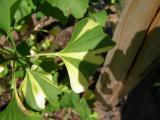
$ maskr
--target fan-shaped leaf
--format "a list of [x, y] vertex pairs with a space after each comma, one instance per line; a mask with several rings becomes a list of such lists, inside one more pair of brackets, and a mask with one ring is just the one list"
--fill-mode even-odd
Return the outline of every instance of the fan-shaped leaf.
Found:
[[13, 18], [14, 14], [18, 7], [18, 4], [22, 1], [20, 0], [0, 0], [0, 28], [5, 31], [8, 31], [9, 30], [11, 25], [11, 21]]
[[97, 22], [103, 27], [105, 27], [106, 19], [106, 17], [107, 15], [105, 10], [101, 10], [103, 11], [99, 11], [94, 13], [89, 13], [89, 18], [91, 18], [91, 19], [96, 21]]
[[21, 89], [25, 98], [26, 98], [26, 101], [33, 109], [38, 110], [44, 109], [45, 105], [45, 102], [46, 98], [49, 102], [53, 103], [55, 99], [56, 100], [57, 100], [57, 96], [60, 92], [58, 87], [56, 83], [53, 82], [52, 77], [51, 75], [41, 70], [37, 70], [37, 71], [27, 68], [26, 71], [26, 75], [24, 80], [21, 86]]
[[[22, 1], [18, 7], [16, 12], [14, 16], [16, 23], [17, 23], [24, 18], [30, 14], [31, 14], [31, 10], [32, 10], [31, 6], [29, 6], [28, 2], [26, 0], [22, 0]], [[30, 0], [28, 0], [28, 1], [29, 1]]]
[[100, 25], [94, 21], [93, 21], [89, 19], [84, 19], [79, 22], [76, 27], [72, 37], [68, 44], [68, 45], [65, 49], [58, 53], [57, 54], [58, 56], [62, 58], [67, 68], [70, 79], [71, 86], [74, 92], [78, 93], [82, 92], [87, 89], [88, 85], [87, 78], [94, 73], [99, 65], [103, 63], [103, 57], [97, 54], [105, 52], [111, 48], [114, 44], [110, 39], [103, 31]]
[[16, 91], [15, 90], [12, 98], [9, 104], [6, 109], [2, 112], [0, 114], [0, 120], [42, 120], [42, 117], [39, 115], [35, 113], [32, 113], [26, 109], [25, 108], [21, 102], [18, 96]]
[[47, 0], [45, 1], [49, 3], [54, 7], [56, 7], [63, 11], [64, 15], [67, 16], [71, 13], [75, 18], [79, 18], [83, 17], [84, 13], [87, 11], [88, 3], [90, 1], [86, 0]]

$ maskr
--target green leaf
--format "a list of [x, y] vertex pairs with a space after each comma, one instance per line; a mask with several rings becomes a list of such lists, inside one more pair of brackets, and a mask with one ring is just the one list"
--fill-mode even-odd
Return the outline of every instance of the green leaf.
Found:
[[18, 93], [14, 93], [10, 102], [5, 110], [0, 113], [0, 119], [3, 120], [42, 120], [42, 117], [40, 115], [33, 113], [32, 113], [25, 108], [19, 98], [17, 94]]
[[11, 20], [12, 20], [16, 10], [17, 10], [18, 6], [18, 5], [21, 0], [0, 0], [0, 17], [1, 15], [0, 22], [0, 28], [5, 31], [9, 31], [9, 30], [11, 26]]
[[99, 120], [99, 114], [95, 112], [92, 114], [91, 114], [87, 120]]
[[86, 100], [84, 98], [80, 99], [79, 94], [72, 92], [64, 94], [64, 97], [63, 95], [61, 101], [60, 99], [60, 104], [62, 108], [70, 108], [74, 109], [77, 113], [79, 113], [80, 116], [82, 120], [87, 120], [91, 115], [91, 110], [88, 105]]
[[85, 99], [83, 97], [79, 102], [79, 104], [75, 104], [74, 107], [75, 111], [79, 113], [82, 120], [87, 120], [91, 114], [91, 111]]
[[82, 18], [85, 12], [87, 11], [88, 5], [89, 0], [47, 0], [45, 1], [49, 3], [54, 7], [56, 7], [63, 11], [64, 15], [67, 16], [71, 13], [76, 18]]
[[25, 1], [27, 0], [22, 0], [22, 1], [18, 7], [16, 12], [14, 16], [16, 23], [17, 23], [21, 20], [27, 16], [31, 14], [32, 9], [29, 5], [27, 1], [31, 1], [29, 0]]
[[34, 0], [26, 0], [31, 8], [34, 10], [36, 10], [37, 7], [36, 6], [33, 1]]
[[40, 67], [45, 71], [51, 73], [51, 72], [56, 70], [57, 68], [56, 63], [55, 65], [54, 59], [45, 59], [47, 60], [43, 60], [40, 64]]
[[117, 0], [111, 0], [111, 2], [113, 5], [116, 1]]
[[105, 10], [97, 12], [94, 13], [90, 13], [89, 15], [89, 19], [90, 18], [95, 21], [99, 23], [102, 27], [105, 27], [106, 19], [106, 17], [107, 15]]
[[68, 71], [68, 72], [70, 79], [71, 87], [74, 92], [79, 93], [84, 91], [88, 88], [88, 84], [87, 79], [96, 71], [97, 67], [103, 63], [103, 57], [99, 55], [96, 55], [105, 52], [111, 48], [112, 48], [114, 44], [110, 39], [110, 37], [105, 34], [102, 29], [100, 25], [96, 22], [92, 20], [88, 19], [83, 19], [77, 24], [74, 32], [69, 42], [67, 47], [59, 53], [56, 53], [57, 56], [61, 57], [61, 58], [64, 62]]
[[53, 100], [57, 100], [57, 96], [60, 92], [58, 87], [56, 83], [52, 80], [52, 76], [49, 74], [41, 70], [32, 70], [28, 68], [26, 70], [26, 75], [23, 82], [21, 86], [21, 89], [28, 105], [34, 109], [39, 111], [45, 108], [46, 99], [51, 103], [55, 101]]
[[52, 112], [56, 111], [60, 109], [60, 104], [58, 100], [56, 100], [52, 103], [54, 104], [50, 104], [50, 103], [46, 105], [45, 110], [43, 111], [48, 112]]
[[0, 64], [0, 78], [3, 78], [8, 72], [7, 63], [6, 62], [2, 64]]
[[60, 105], [64, 108], [70, 108], [68, 107], [73, 108], [74, 108], [74, 105], [79, 103], [79, 98], [80, 100], [79, 94], [77, 94], [73, 92], [69, 91], [71, 92], [69, 93], [64, 94], [64, 95], [60, 101]]
[[25, 74], [25, 72], [21, 69], [17, 70], [15, 73], [15, 77], [18, 78], [23, 78]]
[[49, 16], [50, 16], [59, 20], [64, 24], [67, 22], [67, 17], [64, 16], [63, 12], [56, 7], [54, 7], [46, 1], [40, 4], [39, 5], [39, 11], [41, 11], [44, 15]]

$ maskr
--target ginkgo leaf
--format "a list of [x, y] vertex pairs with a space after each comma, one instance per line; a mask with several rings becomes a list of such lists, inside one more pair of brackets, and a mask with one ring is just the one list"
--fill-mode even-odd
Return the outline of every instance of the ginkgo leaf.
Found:
[[39, 111], [40, 110], [44, 109], [46, 101], [47, 100], [51, 103], [53, 103], [55, 99], [56, 100], [57, 100], [57, 96], [60, 92], [60, 91], [56, 83], [52, 80], [52, 76], [49, 74], [41, 70], [32, 70], [28, 68], [26, 70], [26, 75], [22, 84], [21, 85], [21, 89], [28, 105], [34, 109]]
[[11, 21], [13, 18], [14, 14], [18, 7], [18, 4], [20, 4], [21, 0], [0, 0], [0, 28], [5, 31], [9, 31], [11, 25]]
[[63, 11], [64, 15], [67, 16], [71, 13], [75, 18], [79, 18], [83, 17], [84, 13], [87, 11], [88, 5], [89, 0], [46, 0], [46, 2], [50, 3], [53, 7], [57, 7], [58, 8], [62, 11]]
[[[64, 15], [63, 11], [58, 8], [54, 6], [50, 3], [47, 3], [50, 1], [47, 0], [45, 1], [44, 1], [39, 4], [38, 5], [38, 9], [40, 13], [46, 15], [46, 16], [50, 16], [60, 21], [61, 23], [66, 24], [67, 22], [67, 16], [64, 16]], [[55, 11], [53, 12], [48, 12], [50, 11]], [[63, 4], [65, 4], [64, 2]]]
[[0, 113], [0, 120], [42, 120], [42, 117], [39, 115], [35, 113], [33, 113], [29, 111], [25, 108], [20, 100], [16, 91], [14, 91], [13, 94], [12, 98], [6, 109]]
[[97, 22], [103, 27], [105, 27], [106, 19], [107, 14], [105, 10], [101, 10], [103, 11], [99, 11], [94, 13], [89, 13], [89, 18]]
[[71, 88], [72, 88], [74, 92], [78, 93], [82, 92], [88, 88], [88, 82], [87, 80], [89, 76], [93, 74], [96, 70], [98, 66], [102, 64], [104, 60], [102, 59], [104, 58], [99, 55], [96, 55], [105, 52], [111, 48], [112, 48], [114, 44], [110, 39], [110, 37], [105, 34], [102, 29], [100, 25], [96, 22], [92, 20], [88, 19], [83, 19], [77, 24], [74, 32], [66, 48], [65, 48], [61, 51], [58, 53], [55, 54], [60, 57], [64, 62], [68, 71], [69, 76], [70, 78]]
[[18, 7], [16, 11], [14, 17], [17, 24], [20, 20], [21, 20], [27, 16], [31, 14], [31, 12], [32, 8], [31, 8], [26, 0], [22, 0], [22, 1]]

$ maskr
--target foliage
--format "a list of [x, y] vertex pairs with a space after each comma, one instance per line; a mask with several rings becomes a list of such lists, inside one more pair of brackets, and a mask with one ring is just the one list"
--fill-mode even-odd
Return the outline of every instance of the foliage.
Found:
[[[87, 89], [88, 85], [87, 78], [96, 71], [97, 66], [101, 65], [103, 61], [103, 58], [97, 54], [104, 52], [106, 52], [113, 44], [110, 40], [109, 42], [109, 37], [105, 34], [103, 33], [102, 29], [99, 24], [89, 19], [84, 19], [80, 21], [75, 28], [75, 31], [74, 31], [70, 41], [69, 40], [68, 46], [58, 53], [56, 55], [62, 58], [67, 68], [70, 79], [71, 86], [74, 91], [78, 93], [82, 92]], [[80, 48], [78, 47], [81, 46]]]
[[84, 1], [80, 0], [60, 0], [62, 1], [56, 0], [46, 0], [46, 2], [48, 2], [51, 6], [59, 8], [59, 9], [64, 12], [62, 13], [66, 16], [68, 16], [71, 12], [75, 18], [82, 18], [88, 7], [88, 0], [82, 0]]
[[[92, 120], [97, 119], [97, 115], [91, 111], [89, 107], [85, 98], [80, 98], [79, 93], [86, 91], [88, 88], [89, 83], [88, 82], [89, 77], [94, 74], [99, 66], [103, 63], [103, 58], [101, 54], [106, 52], [114, 46], [114, 44], [109, 36], [103, 32], [103, 27], [105, 27], [106, 17], [106, 11], [101, 11], [97, 12], [89, 9], [89, 0], [0, 0], [0, 17], [1, 15], [0, 24], [1, 34], [7, 35], [8, 41], [12, 47], [8, 46], [0, 46], [0, 77], [3, 78], [11, 73], [12, 73], [12, 81], [13, 91], [12, 98], [6, 109], [0, 113], [1, 120], [10, 120], [14, 119], [19, 120], [23, 119], [27, 120], [31, 120], [33, 119], [38, 120], [42, 119], [41, 113], [50, 110], [55, 111], [61, 108], [69, 107], [73, 109], [80, 115], [81, 119], [86, 120]], [[24, 31], [27, 29], [26, 24], [33, 14], [41, 16], [46, 16], [55, 18], [58, 21], [64, 24], [66, 24], [70, 18], [74, 18], [76, 22], [76, 26], [70, 40], [67, 45], [63, 50], [56, 52], [54, 48], [51, 52], [44, 52], [43, 50], [49, 49], [50, 45], [51, 46], [49, 41], [45, 40], [42, 47], [37, 47], [35, 42], [33, 36], [25, 40], [25, 39], [18, 42], [14, 39], [12, 32], [15, 30], [20, 31], [20, 30]], [[66, 83], [58, 82], [58, 66], [63, 66], [63, 62], [68, 72], [71, 87], [73, 91], [68, 88], [68, 80]], [[57, 64], [53, 61], [58, 57], [62, 60], [61, 64]], [[23, 81], [18, 89], [16, 79], [20, 79]], [[40, 29], [37, 33], [46, 32]]]
[[72, 108], [78, 113], [79, 113], [80, 116], [82, 120], [96, 120], [98, 116], [96, 116], [94, 112], [93, 115], [89, 107], [85, 98], [82, 98], [80, 99], [79, 95], [73, 92], [68, 92], [70, 93], [66, 93], [62, 98], [60, 101], [60, 105], [64, 108]]
[[[18, 95], [17, 92], [16, 88], [14, 88], [13, 95], [11, 100], [7, 107], [4, 111], [0, 113], [1, 119], [2, 120], [14, 120], [12, 119], [21, 120], [21, 119], [28, 120], [42, 120], [42, 117], [39, 115], [35, 113], [33, 113], [27, 110], [23, 105], [21, 100], [20, 100]], [[15, 81], [14, 79], [16, 78], [13, 78], [13, 81]]]
[[[50, 102], [57, 100], [57, 96], [60, 92], [57, 85], [52, 81], [52, 77], [51, 75], [47, 73], [42, 70], [30, 70], [28, 67], [26, 70], [26, 75], [22, 84], [21, 85], [21, 89], [23, 93], [27, 103], [34, 109], [39, 110], [44, 109], [45, 107], [45, 99], [46, 99]], [[51, 92], [52, 91], [54, 92]]]

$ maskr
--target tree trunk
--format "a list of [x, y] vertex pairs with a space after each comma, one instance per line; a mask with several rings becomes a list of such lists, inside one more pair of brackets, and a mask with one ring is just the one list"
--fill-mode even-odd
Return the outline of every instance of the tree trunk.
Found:
[[108, 53], [103, 67], [105, 68], [99, 78], [96, 88], [97, 93], [101, 101], [105, 102], [107, 106], [108, 105], [115, 106], [119, 101], [122, 98], [132, 90], [146, 75], [150, 71], [152, 67], [153, 62], [160, 58], [160, 0], [128, 0], [126, 5], [122, 13], [121, 18], [118, 24], [114, 34], [113, 39], [116, 43], [116, 46]]

